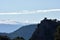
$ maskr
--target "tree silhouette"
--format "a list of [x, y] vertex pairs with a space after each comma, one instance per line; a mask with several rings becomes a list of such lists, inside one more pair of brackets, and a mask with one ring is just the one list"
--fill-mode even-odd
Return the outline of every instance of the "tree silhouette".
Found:
[[60, 40], [60, 25], [59, 27], [58, 25], [57, 30], [55, 33], [55, 40]]
[[0, 36], [0, 40], [9, 40], [11, 39], [7, 36]]
[[26, 40], [22, 37], [17, 37], [12, 40]]

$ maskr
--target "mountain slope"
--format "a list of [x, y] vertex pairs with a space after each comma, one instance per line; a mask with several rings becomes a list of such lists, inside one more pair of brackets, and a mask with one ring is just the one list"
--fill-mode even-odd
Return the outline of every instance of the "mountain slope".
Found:
[[13, 32], [8, 35], [10, 38], [14, 38], [18, 36], [21, 37], [25, 38], [27, 40], [29, 39], [35, 30], [37, 26], [37, 24], [34, 24], [30, 25], [24, 26]]
[[[32, 37], [30, 38], [30, 40], [56, 40], [54, 38], [55, 37], [56, 28], [60, 25], [60, 22], [56, 20], [47, 19], [45, 18], [44, 20], [42, 20], [40, 24], [38, 24], [37, 28], [34, 33], [32, 34]], [[57, 39], [60, 40], [60, 39]], [[57, 37], [57, 36], [56, 36]], [[59, 38], [60, 38], [60, 37]]]

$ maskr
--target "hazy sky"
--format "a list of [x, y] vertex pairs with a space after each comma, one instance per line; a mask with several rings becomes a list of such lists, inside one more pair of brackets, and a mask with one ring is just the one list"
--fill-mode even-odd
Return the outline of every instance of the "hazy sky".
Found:
[[59, 20], [60, 20], [60, 0], [0, 0], [0, 23], [3, 23], [7, 24], [5, 23], [9, 24], [22, 23], [38, 23], [39, 22], [45, 17], [53, 19], [54, 18], [55, 20], [55, 18]]
[[0, 12], [14, 12], [22, 10], [37, 10], [40, 9], [38, 10], [43, 9], [54, 9], [58, 8], [59, 10], [60, 6], [60, 0], [0, 0]]
[[[44, 17], [48, 17], [48, 18], [56, 18], [59, 19], [60, 17], [59, 15], [60, 15], [60, 0], [0, 0], [0, 20], [8, 20], [9, 19], [9, 20], [14, 20], [19, 22], [30, 22], [30, 23], [33, 23], [33, 22], [35, 23], [35, 22], [39, 22], [40, 20], [43, 19]], [[44, 10], [47, 10], [48, 12], [44, 12]], [[4, 13], [2, 16], [1, 13]], [[58, 9], [57, 11], [55, 9]], [[4, 14], [7, 13], [7, 15]], [[9, 13], [12, 13], [12, 14], [9, 14]], [[16, 14], [13, 14], [13, 13], [16, 13]], [[21, 14], [18, 14], [18, 13], [21, 13]], [[39, 10], [41, 11], [39, 12]], [[37, 13], [36, 11], [38, 11]], [[50, 13], [49, 10], [50, 10]], [[30, 12], [31, 12], [31, 15]], [[51, 10], [53, 10], [51, 11]], [[52, 12], [52, 11], [54, 11]], [[27, 13], [29, 13], [27, 14]], [[55, 11], [54, 10], [55, 10]], [[42, 12], [41, 12], [42, 11]], [[22, 14], [23, 13], [23, 14]], [[33, 14], [34, 13], [34, 14]]]

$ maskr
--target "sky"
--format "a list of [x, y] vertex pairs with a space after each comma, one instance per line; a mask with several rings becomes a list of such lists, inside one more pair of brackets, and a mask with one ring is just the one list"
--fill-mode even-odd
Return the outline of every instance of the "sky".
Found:
[[30, 23], [28, 24], [38, 23], [43, 19], [46, 17], [49, 19], [51, 18], [52, 19], [56, 19], [60, 20], [60, 0], [0, 0], [0, 25], [1, 23], [6, 24], [11, 24], [24, 23]]
[[59, 19], [60, 11], [60, 7], [59, 3], [60, 5], [60, 0], [0, 0], [0, 20], [6, 20], [4, 21], [9, 20], [10, 21], [11, 20], [24, 23], [37, 23], [42, 19], [45, 17], [50, 18], [54, 18]]

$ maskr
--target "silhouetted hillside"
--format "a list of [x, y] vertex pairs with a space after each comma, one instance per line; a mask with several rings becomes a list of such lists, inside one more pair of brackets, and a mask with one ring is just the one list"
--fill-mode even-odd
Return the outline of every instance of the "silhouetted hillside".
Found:
[[[46, 19], [42, 20], [40, 24], [39, 23], [35, 31], [30, 39], [31, 40], [55, 40], [54, 36], [55, 37], [54, 35], [56, 31], [57, 26], [60, 25], [60, 22], [55, 19], [55, 20], [48, 19], [44, 18]], [[59, 40], [60, 40], [60, 39], [59, 38]]]
[[20, 37], [22, 37], [26, 40], [28, 40], [32, 35], [32, 34], [35, 30], [37, 26], [37, 24], [34, 24], [30, 25], [24, 26], [13, 32], [8, 35], [11, 39], [12, 39], [19, 36]]

